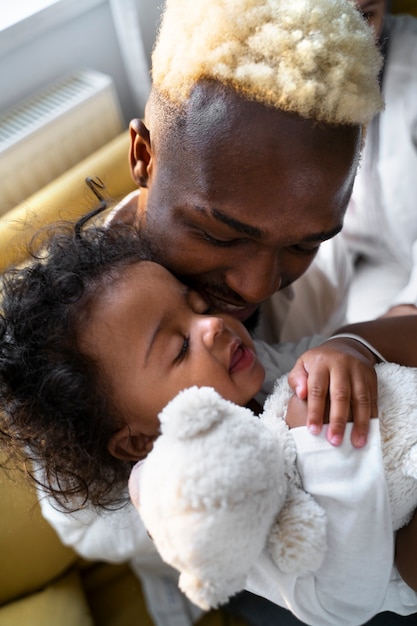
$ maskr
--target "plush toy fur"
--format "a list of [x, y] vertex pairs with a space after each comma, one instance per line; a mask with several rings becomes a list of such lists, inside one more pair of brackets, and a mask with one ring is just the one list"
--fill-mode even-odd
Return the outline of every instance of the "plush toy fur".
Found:
[[[196, 604], [205, 609], [216, 607], [244, 588], [249, 570], [266, 547], [281, 571], [297, 574], [318, 569], [322, 562], [326, 548], [326, 513], [303, 489], [297, 467], [294, 441], [285, 421], [287, 405], [292, 393], [285, 376], [278, 380], [274, 391], [265, 404], [263, 415], [258, 418], [251, 411], [224, 400], [211, 388], [191, 388], [180, 393], [160, 414], [161, 434], [147, 460], [131, 473], [130, 488], [142, 518], [162, 558], [180, 572], [180, 588]], [[379, 411], [383, 456], [395, 530], [408, 522], [417, 504], [417, 369], [381, 363], [377, 368], [379, 387]]]

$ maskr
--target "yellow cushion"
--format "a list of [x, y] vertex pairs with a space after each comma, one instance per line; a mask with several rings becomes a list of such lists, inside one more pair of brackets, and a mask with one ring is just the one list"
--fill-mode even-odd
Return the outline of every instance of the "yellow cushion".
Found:
[[39, 590], [51, 581], [65, 572], [79, 559], [72, 550], [62, 545], [55, 532], [42, 517], [35, 493], [19, 475], [7, 476], [4, 470], [0, 470], [0, 553], [1, 557], [0, 578], [0, 605], [7, 601], [12, 600], [24, 594]]
[[30, 595], [20, 600], [8, 604], [0, 609], [0, 626], [95, 626], [78, 577], [74, 571], [48, 586], [44, 590]]
[[147, 611], [145, 602], [140, 583], [127, 564], [113, 565], [102, 563], [96, 563], [85, 568], [80, 572], [84, 590], [87, 596], [95, 624], [102, 626], [155, 626]]
[[392, 0], [391, 13], [407, 13], [412, 15], [417, 16], [417, 7], [416, 0]]
[[106, 186], [106, 191], [112, 199], [119, 199], [135, 188], [128, 165], [129, 133], [125, 131], [116, 138], [44, 187], [12, 210], [0, 217], [0, 272], [13, 263], [19, 263], [27, 257], [27, 245], [36, 229], [56, 221], [73, 219], [85, 213], [99, 203], [84, 182], [86, 177], [100, 177]]
[[[102, 626], [149, 626], [154, 626], [154, 622], [149, 615], [139, 581], [127, 565], [111, 565], [99, 563], [86, 568], [81, 572], [81, 576], [95, 624]], [[218, 611], [211, 611], [203, 616], [198, 622], [198, 626], [247, 626], [245, 621]]]

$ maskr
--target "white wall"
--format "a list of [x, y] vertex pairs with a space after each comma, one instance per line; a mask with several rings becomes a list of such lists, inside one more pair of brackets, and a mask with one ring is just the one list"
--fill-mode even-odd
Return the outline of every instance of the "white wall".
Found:
[[[143, 112], [137, 110], [123, 63], [108, 0], [64, 0], [60, 9], [60, 3], [54, 6], [50, 12], [36, 17], [28, 27], [16, 31], [17, 35], [10, 31], [0, 32], [0, 112], [6, 109], [74, 69], [88, 67], [111, 75], [114, 80], [126, 126], [132, 117], [141, 116]], [[163, 0], [136, 0], [139, 4], [142, 31], [147, 54], [149, 59]]]
[[140, 20], [140, 24], [145, 48], [150, 64], [150, 56], [152, 49], [157, 28], [161, 13], [161, 8], [164, 4], [164, 0], [137, 0], [139, 8]]

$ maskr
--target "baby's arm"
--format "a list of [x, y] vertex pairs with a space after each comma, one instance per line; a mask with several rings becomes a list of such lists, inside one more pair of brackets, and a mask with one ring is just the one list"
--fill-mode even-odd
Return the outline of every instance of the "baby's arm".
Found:
[[[395, 545], [395, 563], [402, 578], [412, 589], [417, 590], [417, 512], [409, 523], [409, 524], [398, 531], [396, 536]], [[301, 426], [305, 426], [307, 421], [307, 402], [293, 395], [288, 403], [286, 418], [286, 422], [290, 428]]]
[[[379, 611], [387, 593], [393, 561], [393, 535], [389, 503], [386, 491], [383, 465], [381, 456], [378, 424], [375, 419], [371, 425], [369, 441], [366, 451], [354, 449], [346, 438], [341, 448], [331, 447], [324, 437], [313, 438], [304, 428], [295, 428], [292, 432], [297, 452], [297, 463], [304, 487], [326, 511], [328, 548], [323, 565], [317, 572], [297, 577], [286, 577], [273, 569], [265, 558], [253, 571], [248, 589], [280, 604], [280, 597], [302, 622], [323, 626], [351, 626], [364, 623]], [[384, 610], [394, 610], [391, 605]]]

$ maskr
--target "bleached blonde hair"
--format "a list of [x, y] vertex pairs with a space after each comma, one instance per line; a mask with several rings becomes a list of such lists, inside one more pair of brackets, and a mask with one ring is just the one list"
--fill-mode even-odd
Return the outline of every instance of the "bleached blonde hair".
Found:
[[381, 56], [375, 46], [372, 31], [357, 9], [353, 0], [167, 0], [152, 58], [152, 72], [153, 86], [163, 98], [176, 105], [184, 104], [198, 81], [210, 79], [231, 87], [245, 98], [288, 112], [296, 113], [303, 117], [334, 124], [365, 124], [384, 107], [377, 77], [381, 67]]

